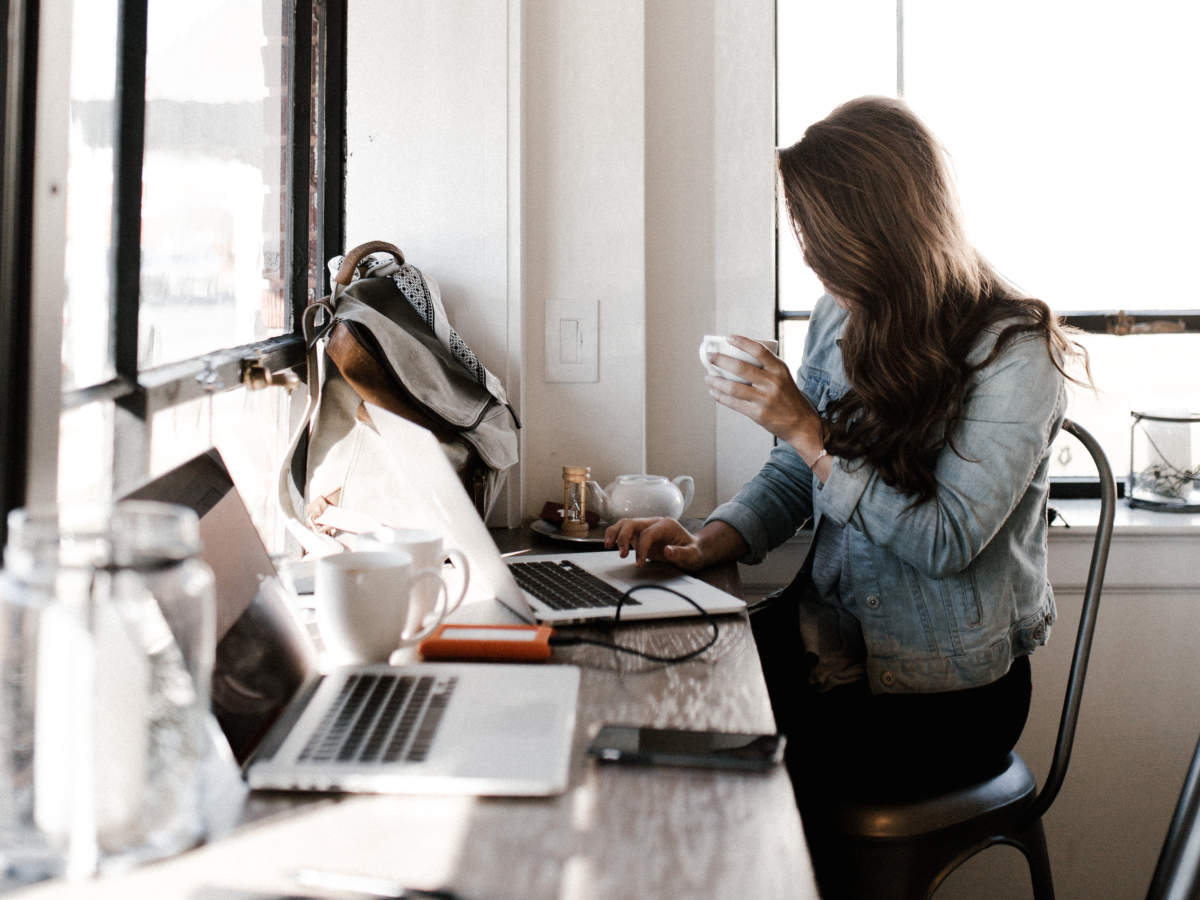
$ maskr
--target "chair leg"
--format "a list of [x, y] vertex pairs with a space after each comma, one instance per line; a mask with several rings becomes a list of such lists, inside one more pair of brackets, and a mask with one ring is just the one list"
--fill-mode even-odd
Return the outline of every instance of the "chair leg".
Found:
[[1022, 852], [1029, 866], [1035, 900], [1055, 900], [1050, 863], [1043, 825], [1040, 818], [1019, 832], [1000, 836], [985, 831], [976, 835], [974, 840], [961, 844], [958, 853], [947, 854], [945, 848], [925, 837], [911, 841], [873, 841], [814, 834], [808, 836], [823, 900], [929, 900], [952, 871], [979, 852], [998, 843], [1009, 844]]
[[928, 900], [953, 864], [926, 841], [868, 841], [843, 838], [823, 841], [815, 846], [811, 844], [822, 900]]
[[1049, 856], [1042, 822], [1039, 818], [1011, 840], [1006, 841], [1021, 851], [1028, 861], [1035, 900], [1054, 900], [1054, 893]]

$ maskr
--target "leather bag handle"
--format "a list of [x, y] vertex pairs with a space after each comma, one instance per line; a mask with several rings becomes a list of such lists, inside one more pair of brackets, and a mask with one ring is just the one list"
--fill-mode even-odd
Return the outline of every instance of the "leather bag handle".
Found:
[[334, 283], [344, 286], [350, 285], [354, 271], [363, 258], [371, 253], [382, 251], [390, 252], [401, 266], [406, 261], [403, 252], [397, 247], [389, 242], [376, 240], [367, 242], [359, 245], [347, 252], [339, 269], [333, 278]]

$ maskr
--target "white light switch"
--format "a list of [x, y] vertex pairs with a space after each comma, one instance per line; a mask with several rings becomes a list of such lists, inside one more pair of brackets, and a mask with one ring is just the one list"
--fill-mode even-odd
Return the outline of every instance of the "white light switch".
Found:
[[545, 338], [546, 382], [598, 382], [598, 301], [555, 300], [546, 301]]
[[559, 319], [559, 363], [566, 365], [578, 365], [581, 360], [581, 342], [582, 332], [579, 319]]

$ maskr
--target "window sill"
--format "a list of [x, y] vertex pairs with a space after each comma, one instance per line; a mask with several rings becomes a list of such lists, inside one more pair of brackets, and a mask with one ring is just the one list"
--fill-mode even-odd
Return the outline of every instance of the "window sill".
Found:
[[[1200, 590], [1200, 576], [1196, 561], [1200, 556], [1200, 514], [1172, 513], [1132, 508], [1125, 500], [1118, 500], [1114, 518], [1114, 528], [1104, 585], [1106, 589], [1134, 593]], [[1063, 499], [1050, 502], [1068, 525], [1056, 524], [1049, 529], [1049, 576], [1056, 590], [1081, 590], [1085, 587], [1100, 504], [1098, 499]], [[774, 551], [759, 566], [740, 566], [742, 580], [750, 594], [765, 593], [788, 584], [801, 565], [809, 548], [811, 532], [802, 531]]]
[[[1114, 537], [1135, 535], [1167, 537], [1171, 536], [1182, 537], [1192, 536], [1200, 538], [1200, 513], [1184, 513], [1164, 512], [1133, 507], [1122, 499], [1117, 501], [1114, 517]], [[1091, 532], [1099, 518], [1100, 503], [1099, 499], [1051, 499], [1049, 505], [1058, 511], [1070, 528], [1064, 528], [1056, 523], [1051, 530], [1052, 536], [1060, 531], [1072, 530], [1079, 525]]]
[[[1174, 513], [1134, 508], [1124, 500], [1118, 500], [1114, 516], [1113, 536], [1104, 587], [1137, 593], [1170, 590], [1197, 590], [1200, 586], [1196, 561], [1200, 556], [1200, 513]], [[1069, 527], [1057, 524], [1051, 527], [1049, 538], [1049, 570], [1052, 584], [1058, 589], [1084, 588], [1100, 505], [1099, 499], [1083, 500], [1056, 500], [1051, 503]]]

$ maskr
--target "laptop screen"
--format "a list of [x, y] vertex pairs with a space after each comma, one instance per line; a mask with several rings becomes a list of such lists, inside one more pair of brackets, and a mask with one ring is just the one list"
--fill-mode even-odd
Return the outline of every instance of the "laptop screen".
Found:
[[212, 688], [212, 709], [240, 764], [249, 756], [291, 698], [315, 668], [315, 652], [289, 609], [272, 561], [218, 451], [213, 448], [127, 494], [125, 498], [183, 504], [198, 513], [203, 558], [214, 571], [216, 594], [216, 649]]

